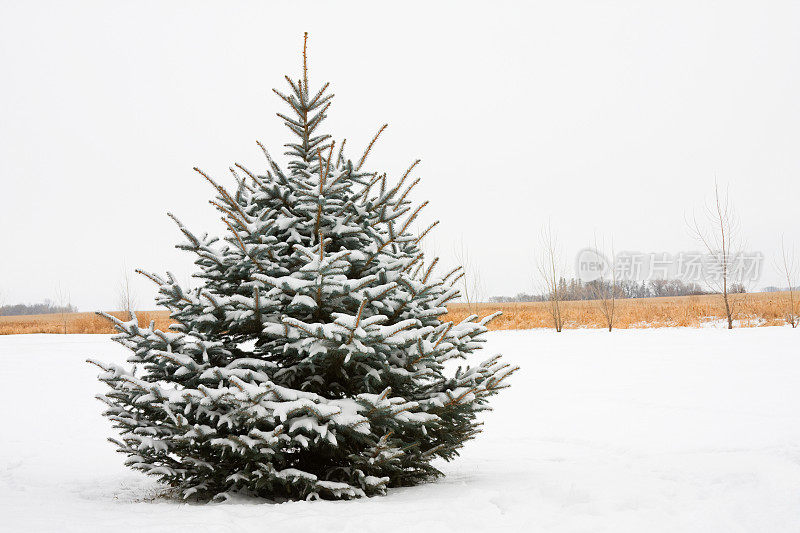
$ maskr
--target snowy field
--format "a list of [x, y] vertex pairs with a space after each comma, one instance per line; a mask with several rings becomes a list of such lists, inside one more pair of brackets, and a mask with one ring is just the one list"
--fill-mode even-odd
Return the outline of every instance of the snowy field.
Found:
[[102, 387], [95, 379], [97, 369], [83, 362], [88, 356], [121, 363], [126, 353], [106, 336], [0, 336], [0, 531], [226, 532], [395, 531], [471, 531], [798, 532], [800, 523], [800, 331], [773, 327], [729, 331], [716, 329], [593, 330], [492, 332], [485, 354], [500, 352], [523, 368], [494, 402], [496, 411], [486, 417], [486, 433], [467, 445], [460, 460], [442, 466], [448, 476], [425, 486], [391, 490], [388, 496], [348, 502], [300, 502], [276, 505], [254, 500], [205, 505], [181, 504], [160, 498], [155, 482], [122, 466], [122, 458], [105, 439], [111, 431], [94, 396]]

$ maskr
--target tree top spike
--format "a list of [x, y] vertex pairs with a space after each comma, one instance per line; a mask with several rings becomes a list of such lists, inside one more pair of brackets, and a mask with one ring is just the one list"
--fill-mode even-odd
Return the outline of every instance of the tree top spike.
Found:
[[303, 57], [303, 89], [307, 91], [308, 90], [307, 67], [307, 44], [308, 32], [304, 32]]

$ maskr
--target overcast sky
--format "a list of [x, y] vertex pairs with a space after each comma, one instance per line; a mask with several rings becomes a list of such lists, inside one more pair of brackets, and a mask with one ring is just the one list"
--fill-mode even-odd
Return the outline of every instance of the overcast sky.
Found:
[[[443, 221], [427, 245], [451, 264], [454, 244], [462, 240], [490, 296], [532, 290], [533, 261], [538, 231], [549, 219], [558, 232], [568, 261], [596, 235], [612, 236], [617, 249], [674, 253], [698, 248], [683, 219], [711, 196], [715, 175], [738, 210], [749, 249], [764, 252], [767, 262], [760, 286], [779, 281], [771, 263], [781, 236], [800, 245], [797, 208], [800, 203], [800, 4], [773, 2], [395, 2], [391, 8], [384, 2], [0, 2], [0, 288], [6, 303], [41, 301], [62, 286], [81, 310], [113, 308], [122, 267], [174, 272], [184, 280], [191, 271], [191, 258], [173, 248], [180, 235], [165, 213], [170, 210], [197, 232], [222, 233], [224, 228], [208, 202], [212, 190], [191, 168], [196, 165], [223, 180], [232, 162], [263, 170], [257, 138], [278, 154], [289, 136], [273, 113], [284, 109], [270, 88], [284, 86], [283, 75], [300, 76], [302, 31], [309, 31], [310, 82], [330, 81], [335, 95], [327, 130], [353, 147], [365, 145], [383, 121], [390, 125], [371, 156], [372, 165], [396, 176], [419, 156], [417, 200], [430, 199], [426, 217]], [[136, 284], [141, 307], [152, 307], [153, 288], [144, 279]]]

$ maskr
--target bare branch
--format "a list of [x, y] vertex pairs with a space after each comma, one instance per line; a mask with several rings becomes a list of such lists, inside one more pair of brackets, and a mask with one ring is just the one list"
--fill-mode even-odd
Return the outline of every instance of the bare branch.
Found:
[[388, 126], [388, 124], [384, 124], [379, 130], [373, 138], [367, 147], [360, 160], [357, 166], [356, 165], [356, 170], [360, 170], [366, 159], [370, 151], [380, 135]]

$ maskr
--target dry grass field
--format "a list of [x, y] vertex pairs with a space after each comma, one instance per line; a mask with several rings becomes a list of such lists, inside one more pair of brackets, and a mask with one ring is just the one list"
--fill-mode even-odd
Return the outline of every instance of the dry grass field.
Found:
[[[74, 334], [115, 333], [114, 329], [106, 319], [93, 313], [70, 313], [65, 314], [28, 315], [0, 317], [0, 335], [11, 334], [46, 333], [59, 334], [67, 333]], [[167, 329], [171, 322], [166, 311], [149, 311], [136, 313], [141, 324], [146, 325], [152, 320], [156, 321], [156, 326], [160, 329]], [[125, 313], [115, 312], [114, 315], [120, 318], [125, 318]]]
[[[614, 328], [691, 327], [698, 327], [712, 321], [725, 319], [722, 297], [718, 295], [630, 299], [617, 300], [615, 307]], [[548, 311], [548, 304], [543, 302], [505, 303], [453, 304], [448, 307], [447, 320], [459, 321], [473, 313], [483, 315], [498, 311], [504, 313], [490, 323], [490, 329], [522, 329], [552, 327], [552, 320]], [[785, 325], [789, 304], [789, 292], [772, 292], [731, 295], [737, 326], [746, 327]], [[562, 303], [565, 328], [605, 328], [606, 323], [597, 301], [571, 301]], [[798, 308], [797, 299], [799, 294], [795, 293], [795, 308]]]
[[[725, 318], [721, 298], [717, 295], [616, 300], [615, 328], [698, 327], [706, 323]], [[528, 303], [480, 303], [471, 305], [458, 303], [449, 305], [444, 320], [460, 321], [472, 313], [482, 316], [501, 310], [503, 315], [490, 322], [490, 328], [494, 330], [542, 328], [552, 327], [546, 303], [532, 302]], [[0, 317], [0, 334], [51, 333], [69, 333], [114, 333], [113, 329], [105, 319], [92, 313], [62, 314]], [[738, 327], [748, 327], [784, 325], [789, 304], [789, 292], [732, 295]], [[596, 301], [575, 301], [562, 303], [565, 320], [565, 328], [605, 328], [605, 321]], [[158, 328], [167, 329], [171, 321], [165, 311], [137, 312], [140, 322], [145, 325], [154, 319]], [[121, 317], [121, 313], [114, 314]]]

